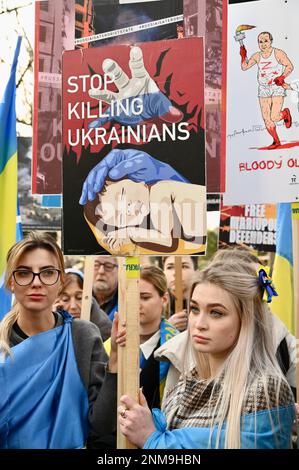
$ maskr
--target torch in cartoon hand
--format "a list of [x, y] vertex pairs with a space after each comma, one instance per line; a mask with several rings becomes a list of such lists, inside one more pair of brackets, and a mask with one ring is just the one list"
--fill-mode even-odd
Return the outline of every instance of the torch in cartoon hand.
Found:
[[246, 61], [247, 59], [247, 51], [243, 43], [243, 41], [245, 38], [245, 30], [249, 30], [255, 28], [255, 26], [250, 25], [246, 25], [242, 24], [244, 25], [239, 25], [236, 29], [236, 33], [234, 37], [234, 38], [240, 45], [240, 51], [241, 59], [242, 63]]

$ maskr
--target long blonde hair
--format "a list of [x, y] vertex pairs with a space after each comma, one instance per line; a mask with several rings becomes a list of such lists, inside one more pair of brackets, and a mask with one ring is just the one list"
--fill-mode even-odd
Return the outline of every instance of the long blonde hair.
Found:
[[268, 408], [270, 407], [269, 394], [269, 376], [274, 379], [276, 394], [276, 401], [278, 406], [281, 384], [286, 382], [275, 356], [275, 349], [271, 334], [272, 326], [271, 313], [267, 304], [262, 299], [262, 291], [259, 285], [257, 276], [250, 264], [239, 262], [234, 258], [230, 260], [221, 260], [213, 262], [199, 274], [191, 289], [190, 294], [190, 300], [197, 284], [209, 283], [217, 286], [228, 292], [240, 319], [240, 332], [235, 346], [223, 364], [216, 377], [211, 378], [211, 372], [207, 355], [195, 352], [189, 342], [186, 354], [187, 359], [191, 346], [191, 352], [197, 363], [197, 372], [199, 377], [209, 379], [213, 382], [213, 392], [221, 390], [215, 409], [211, 410], [213, 418], [211, 428], [217, 424], [218, 428], [216, 446], [219, 446], [220, 434], [225, 422], [225, 448], [240, 448], [241, 442], [241, 432], [240, 427], [242, 411], [250, 390], [255, 398], [255, 407], [257, 400], [258, 386], [262, 386], [266, 399]]
[[[5, 279], [5, 287], [10, 290], [11, 286], [11, 281], [13, 276], [13, 272], [18, 266], [20, 258], [26, 253], [39, 248], [44, 249], [54, 254], [57, 260], [59, 269], [61, 270], [62, 279], [63, 281], [64, 265], [64, 261], [62, 253], [59, 247], [53, 238], [49, 235], [36, 232], [30, 232], [27, 237], [12, 246], [8, 252], [7, 257], [7, 263]], [[16, 300], [10, 312], [4, 317], [0, 323], [0, 352], [2, 352], [6, 355], [11, 355], [9, 340], [13, 324], [16, 322], [19, 314], [19, 305]]]

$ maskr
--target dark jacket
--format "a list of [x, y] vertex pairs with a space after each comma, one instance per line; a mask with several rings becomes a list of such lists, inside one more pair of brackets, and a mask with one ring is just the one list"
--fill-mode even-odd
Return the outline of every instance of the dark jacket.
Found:
[[98, 303], [94, 297], [93, 296], [92, 300], [90, 316], [90, 321], [96, 325], [97, 325], [100, 331], [102, 338], [103, 342], [105, 342], [111, 335], [112, 322], [111, 321], [108, 317], [106, 313], [103, 309], [101, 309]]

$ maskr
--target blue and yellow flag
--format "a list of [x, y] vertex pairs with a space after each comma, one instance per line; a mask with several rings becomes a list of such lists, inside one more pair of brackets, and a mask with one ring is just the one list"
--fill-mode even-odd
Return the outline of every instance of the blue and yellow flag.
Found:
[[19, 37], [17, 43], [12, 66], [10, 76], [3, 95], [0, 99], [0, 319], [10, 310], [11, 302], [11, 295], [4, 289], [4, 280], [6, 261], [6, 256], [9, 249], [16, 241], [19, 228], [16, 224], [17, 208], [17, 147], [15, 102], [16, 94], [16, 72], [17, 62], [21, 44], [21, 37]]
[[292, 228], [291, 203], [282, 203], [277, 206], [276, 252], [274, 263], [272, 278], [275, 287], [278, 293], [278, 297], [273, 297], [271, 305], [271, 311], [281, 319], [292, 334], [294, 334], [295, 327], [294, 322], [294, 307], [293, 284], [293, 258], [292, 235]]

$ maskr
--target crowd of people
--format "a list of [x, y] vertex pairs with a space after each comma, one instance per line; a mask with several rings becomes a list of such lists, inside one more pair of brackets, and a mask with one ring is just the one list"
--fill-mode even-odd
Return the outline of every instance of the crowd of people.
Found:
[[76, 269], [65, 269], [63, 255], [58, 245], [49, 235], [33, 232], [11, 247], [7, 257], [6, 286], [14, 295], [14, 305], [0, 323], [0, 345], [1, 351], [0, 372], [0, 448], [19, 449], [60, 449], [85, 448], [116, 449], [116, 431], [118, 419], [121, 432], [139, 448], [156, 449], [255, 448], [291, 448], [296, 414], [296, 340], [278, 318], [271, 313], [271, 303], [265, 301], [265, 291], [269, 300], [276, 294], [274, 286], [256, 257], [248, 250], [232, 249], [218, 251], [204, 269], [198, 270], [196, 257], [181, 256], [181, 269], [183, 309], [175, 312], [175, 256], [166, 256], [161, 259], [161, 268], [153, 264], [142, 265], [140, 271], [140, 390], [139, 403], [126, 394], [117, 403], [117, 367], [118, 347], [126, 347], [126, 325], [118, 318], [118, 259], [111, 256], [96, 256], [94, 266], [93, 294], [89, 321], [80, 319], [84, 278], [83, 273]]

